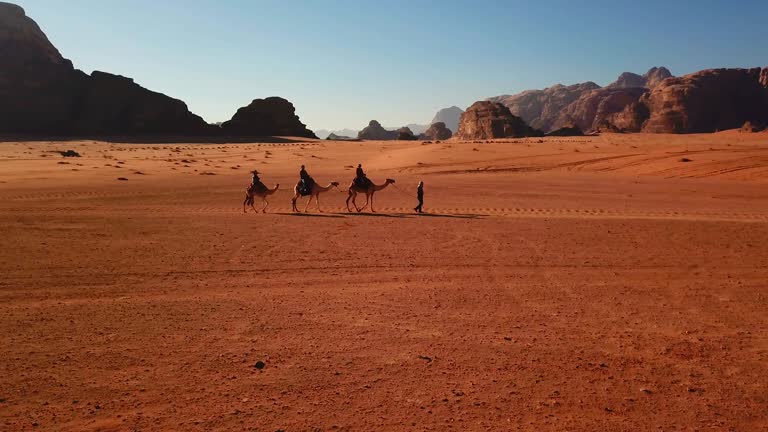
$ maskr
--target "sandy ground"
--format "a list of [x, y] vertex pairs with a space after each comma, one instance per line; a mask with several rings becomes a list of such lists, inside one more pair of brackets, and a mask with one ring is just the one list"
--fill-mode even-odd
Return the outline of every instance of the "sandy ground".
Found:
[[[504, 142], [299, 142], [280, 144], [152, 144], [91, 142], [10, 142], [0, 146], [0, 430], [135, 431], [169, 430], [278, 431], [446, 430], [617, 431], [768, 431], [768, 135], [727, 132], [708, 136], [628, 135]], [[321, 195], [322, 214], [292, 215], [289, 201], [302, 162], [319, 182], [341, 181], [341, 188]], [[396, 184], [376, 194], [375, 215], [345, 212], [345, 192], [359, 161], [378, 184], [391, 177]], [[266, 214], [242, 213], [243, 190], [254, 167], [268, 185], [281, 184]], [[428, 215], [413, 215], [415, 184], [424, 180]], [[52, 150], [80, 151], [82, 158], [63, 158]]]

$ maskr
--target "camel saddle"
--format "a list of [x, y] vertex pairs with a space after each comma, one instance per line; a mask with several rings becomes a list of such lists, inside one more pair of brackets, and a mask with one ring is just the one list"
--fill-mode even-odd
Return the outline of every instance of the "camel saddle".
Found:
[[257, 194], [266, 192], [268, 189], [265, 184], [261, 183], [263, 182], [259, 182], [249, 186], [248, 191], [249, 193], [253, 194]]
[[356, 177], [354, 180], [354, 184], [358, 187], [362, 189], [366, 189], [368, 188], [372, 185], [372, 181], [366, 177]]
[[298, 190], [301, 196], [306, 196], [311, 195], [313, 184], [314, 186], [314, 181], [311, 177], [306, 179], [301, 179], [300, 182]]

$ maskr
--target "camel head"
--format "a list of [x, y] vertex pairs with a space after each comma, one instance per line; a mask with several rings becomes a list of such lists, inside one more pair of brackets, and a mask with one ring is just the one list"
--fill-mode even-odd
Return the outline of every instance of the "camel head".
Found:
[[393, 179], [388, 179], [390, 178], [386, 179], [386, 184], [394, 184], [395, 182], [395, 180]]

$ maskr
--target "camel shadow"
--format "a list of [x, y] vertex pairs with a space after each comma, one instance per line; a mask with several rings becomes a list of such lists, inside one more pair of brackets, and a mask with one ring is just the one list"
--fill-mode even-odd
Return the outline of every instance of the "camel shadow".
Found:
[[282, 212], [284, 213], [274, 213], [277, 214], [286, 216], [309, 217], [332, 218], [345, 218], [346, 216], [339, 214], [312, 213], [298, 213], [294, 212], [288, 213]]

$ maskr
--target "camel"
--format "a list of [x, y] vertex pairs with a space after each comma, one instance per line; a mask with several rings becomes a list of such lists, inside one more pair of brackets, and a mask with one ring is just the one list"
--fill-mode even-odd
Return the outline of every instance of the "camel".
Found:
[[279, 188], [279, 184], [275, 184], [277, 185], [272, 189], [270, 189], [265, 186], [261, 188], [255, 188], [250, 185], [246, 188], [246, 195], [243, 204], [244, 213], [247, 213], [246, 205], [249, 205], [253, 208], [254, 212], [258, 212], [254, 206], [254, 201], [256, 196], [261, 197], [263, 204], [262, 213], [266, 213], [266, 209], [269, 204], [266, 197], [271, 195], [275, 193]]
[[[319, 194], [323, 192], [327, 192], [334, 187], [337, 187], [340, 183], [332, 181], [328, 186], [324, 187], [320, 186], [317, 182], [313, 182], [307, 203], [304, 210], [305, 214], [308, 210], [308, 208], [313, 198], [315, 199], [317, 207], [318, 212], [322, 212], [319, 205]], [[293, 212], [299, 212], [299, 211], [296, 205], [297, 199], [301, 196], [299, 190], [301, 186], [301, 182], [300, 180], [294, 188], [294, 196], [292, 199]]]
[[[350, 198], [358, 213], [366, 208], [370, 201], [371, 208], [371, 212], [375, 213], [373, 206], [373, 197], [374, 193], [383, 189], [389, 185], [395, 183], [395, 179], [386, 179], [385, 183], [381, 185], [377, 185], [370, 181], [368, 187], [362, 188], [356, 184], [354, 180], [349, 187], [349, 195], [346, 200], [347, 209], [350, 213], [351, 211], [349, 206]], [[365, 193], [366, 197], [366, 202], [364, 206], [360, 208], [357, 207], [355, 200], [358, 193]]]

